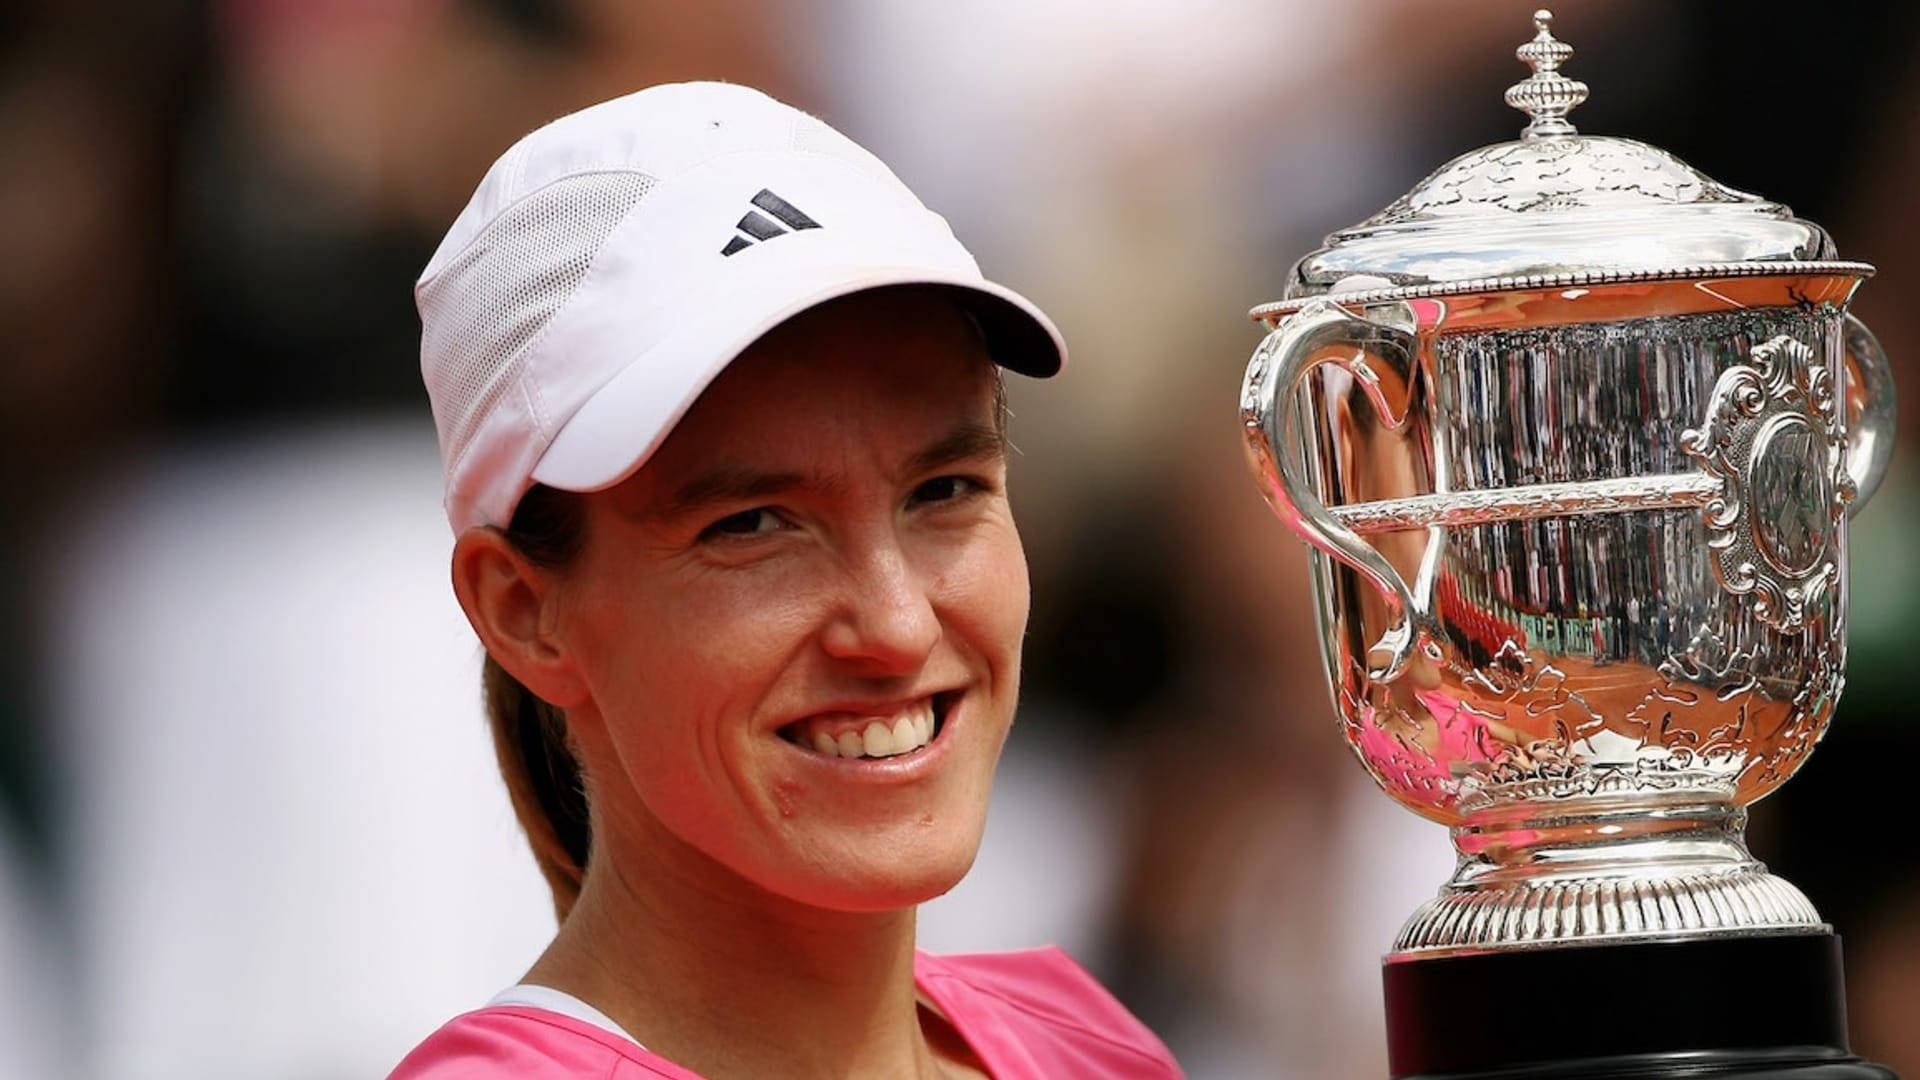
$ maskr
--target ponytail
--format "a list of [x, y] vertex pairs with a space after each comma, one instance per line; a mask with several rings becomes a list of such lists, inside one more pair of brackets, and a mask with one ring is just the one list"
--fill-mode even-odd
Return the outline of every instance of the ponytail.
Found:
[[[489, 656], [485, 659], [482, 678], [486, 710], [499, 766], [514, 811], [552, 894], [557, 917], [564, 921], [579, 895], [592, 843], [584, 776], [569, 741], [565, 711], [540, 699]], [[538, 485], [523, 497], [505, 534], [518, 550], [538, 566], [566, 566], [578, 552], [583, 536], [578, 498], [568, 493]]]

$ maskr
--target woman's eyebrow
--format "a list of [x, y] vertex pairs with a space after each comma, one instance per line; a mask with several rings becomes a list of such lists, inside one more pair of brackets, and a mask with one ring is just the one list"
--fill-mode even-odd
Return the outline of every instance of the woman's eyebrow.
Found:
[[[816, 482], [797, 472], [767, 472], [739, 466], [722, 465], [694, 477], [655, 506], [653, 516], [676, 517], [713, 503], [745, 502], [776, 496]], [[906, 475], [918, 475], [961, 461], [1002, 458], [1006, 444], [998, 428], [988, 424], [968, 420], [908, 457], [903, 470]]]
[[958, 462], [979, 459], [999, 459], [1005, 456], [1005, 439], [1002, 432], [995, 426], [977, 421], [965, 421], [929, 445], [913, 454], [906, 462], [905, 471], [907, 475], [916, 475]]
[[733, 466], [721, 466], [700, 475], [682, 486], [658, 505], [654, 512], [657, 516], [670, 517], [682, 515], [705, 505], [724, 502], [749, 501], [781, 494], [802, 486], [807, 479], [797, 472], [773, 473]]

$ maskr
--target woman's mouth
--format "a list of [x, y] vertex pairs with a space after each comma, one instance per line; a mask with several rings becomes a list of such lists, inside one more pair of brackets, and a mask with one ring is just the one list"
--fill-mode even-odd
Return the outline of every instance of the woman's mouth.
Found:
[[814, 715], [788, 725], [778, 731], [781, 737], [799, 746], [829, 757], [878, 759], [893, 758], [913, 753], [929, 745], [941, 730], [949, 695], [937, 694], [917, 700], [885, 714], [839, 712]]

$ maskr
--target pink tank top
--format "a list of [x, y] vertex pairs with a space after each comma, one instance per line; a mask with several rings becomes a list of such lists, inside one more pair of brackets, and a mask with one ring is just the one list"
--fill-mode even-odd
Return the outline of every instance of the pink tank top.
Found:
[[[1006, 953], [937, 957], [922, 953], [916, 955], [915, 974], [919, 990], [937, 1005], [998, 1080], [1163, 1080], [1184, 1075], [1162, 1042], [1060, 949], [1051, 948]], [[572, 1080], [698, 1080], [702, 1078], [596, 1025], [542, 1009], [518, 1005], [485, 1008], [457, 1017], [438, 1030], [401, 1062], [388, 1080]]]

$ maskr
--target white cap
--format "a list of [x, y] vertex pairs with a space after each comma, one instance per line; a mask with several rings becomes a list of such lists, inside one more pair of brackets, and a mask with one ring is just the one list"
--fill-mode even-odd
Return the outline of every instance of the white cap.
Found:
[[493, 165], [431, 259], [414, 291], [423, 324], [422, 372], [433, 410], [445, 468], [447, 513], [456, 532], [475, 525], [504, 526], [532, 483], [581, 492], [612, 486], [640, 467], [718, 372], [764, 333], [810, 306], [866, 289], [903, 284], [948, 285], [981, 327], [991, 354], [1002, 366], [1031, 375], [1052, 375], [1066, 359], [1059, 331], [1030, 301], [986, 279], [940, 216], [927, 209], [881, 161], [820, 121], [746, 87], [715, 83], [660, 85], [562, 117], [520, 140]]

